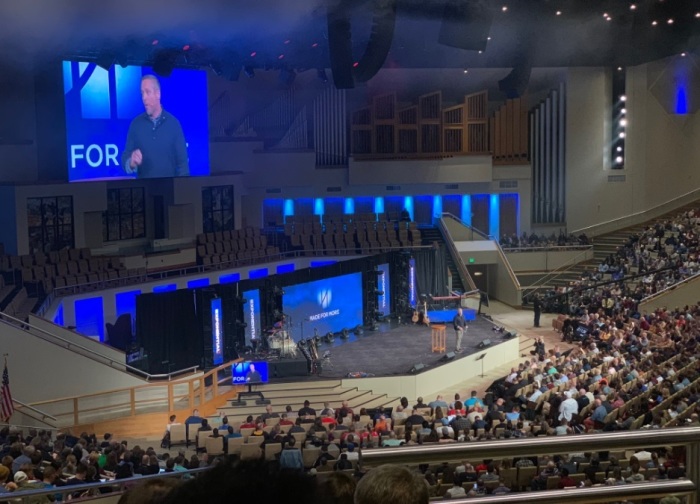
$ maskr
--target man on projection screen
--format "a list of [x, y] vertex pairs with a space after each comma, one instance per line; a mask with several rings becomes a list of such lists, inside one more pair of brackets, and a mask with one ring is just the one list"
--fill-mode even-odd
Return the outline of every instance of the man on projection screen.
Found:
[[161, 101], [161, 94], [160, 83], [154, 75], [144, 75], [141, 80], [141, 94], [145, 112], [132, 120], [128, 131], [126, 144], [122, 157], [122, 165], [127, 174], [134, 174], [140, 178], [176, 177], [189, 175], [188, 159], [185, 139], [181, 125], [177, 118], [162, 108]]

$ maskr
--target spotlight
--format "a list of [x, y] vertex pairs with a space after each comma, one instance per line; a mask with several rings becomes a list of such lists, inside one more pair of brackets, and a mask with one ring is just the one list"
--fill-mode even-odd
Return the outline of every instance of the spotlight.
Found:
[[618, 146], [616, 150], [618, 151], [616, 152], [622, 152], [622, 150], [623, 150], [621, 146]]
[[334, 336], [332, 332], [328, 332], [323, 339], [326, 343], [330, 343], [334, 342]]
[[249, 78], [254, 78], [255, 76], [255, 72], [253, 67], [251, 66], [244, 66], [243, 70], [245, 75]]
[[619, 138], [624, 139], [626, 136], [625, 132], [620, 132], [619, 134]]
[[346, 328], [344, 328], [341, 333], [341, 338], [344, 339], [348, 339], [350, 336], [349, 330]]
[[621, 95], [620, 97], [620, 101], [625, 102], [626, 102], [627, 98], [626, 95]]
[[361, 325], [357, 325], [354, 329], [353, 331], [355, 335], [362, 335], [364, 334], [364, 330]]
[[625, 119], [620, 119], [619, 124], [620, 126], [625, 127], [627, 126], [627, 120]]
[[620, 111], [621, 114], [626, 114], [627, 111], [626, 108], [622, 108]]
[[622, 156], [618, 156], [617, 158], [616, 156], [616, 163], [618, 164], [622, 164], [623, 162], [623, 158]]

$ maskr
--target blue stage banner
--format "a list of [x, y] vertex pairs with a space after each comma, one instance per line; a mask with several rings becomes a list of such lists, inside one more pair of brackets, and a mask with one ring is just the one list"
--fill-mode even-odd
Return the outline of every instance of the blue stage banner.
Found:
[[222, 302], [220, 298], [213, 298], [211, 302], [212, 330], [212, 361], [215, 366], [222, 364], [224, 359], [223, 352], [223, 327]]
[[362, 300], [362, 273], [357, 273], [350, 274], [291, 286], [284, 287], [283, 304], [284, 312], [289, 315], [293, 329], [293, 336], [295, 341], [311, 336], [315, 330], [322, 335], [329, 332], [338, 332], [344, 329], [350, 330], [362, 324], [363, 305]]
[[246, 346], [252, 346], [252, 342], [260, 340], [261, 330], [260, 305], [260, 294], [258, 289], [253, 290], [242, 293], [245, 300], [246, 298], [246, 303], [243, 308], [243, 313], [244, 321], [247, 325], [245, 329], [245, 342]]
[[383, 272], [383, 274], [377, 277], [377, 290], [383, 294], [377, 296], [377, 310], [383, 313], [384, 316], [389, 316], [391, 313], [391, 293], [390, 272], [389, 263], [378, 265], [377, 270]]
[[[63, 61], [63, 76], [67, 139], [68, 181], [104, 180], [136, 177], [126, 173], [122, 165], [122, 155], [129, 127], [134, 118], [145, 113], [140, 88], [142, 75], [153, 75], [152, 69], [146, 67], [113, 65], [108, 71], [93, 63], [70, 61]], [[183, 130], [189, 161], [189, 171], [192, 176], [209, 175], [209, 148], [207, 82], [206, 72], [197, 70], [174, 69], [170, 77], [158, 79], [161, 91], [161, 104], [166, 111], [179, 120]]]

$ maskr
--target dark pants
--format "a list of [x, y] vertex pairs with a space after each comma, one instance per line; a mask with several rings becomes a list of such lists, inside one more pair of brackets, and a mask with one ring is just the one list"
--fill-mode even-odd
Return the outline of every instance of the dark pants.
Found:
[[535, 327], [539, 327], [540, 325], [540, 317], [541, 313], [540, 310], [535, 310], [534, 313], [534, 325]]

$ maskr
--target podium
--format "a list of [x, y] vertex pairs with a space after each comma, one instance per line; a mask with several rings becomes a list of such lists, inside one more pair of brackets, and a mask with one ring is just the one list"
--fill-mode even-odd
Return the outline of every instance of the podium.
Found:
[[435, 324], [431, 326], [431, 334], [432, 352], [442, 353], [446, 352], [446, 325], [442, 324]]

